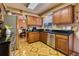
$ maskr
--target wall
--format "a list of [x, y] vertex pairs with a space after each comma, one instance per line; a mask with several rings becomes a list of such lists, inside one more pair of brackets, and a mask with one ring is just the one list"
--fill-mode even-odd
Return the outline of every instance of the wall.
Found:
[[[75, 33], [74, 42], [74, 51], [78, 52], [79, 54], [79, 4], [76, 4], [75, 7], [74, 11], [75, 10], [74, 14], [75, 16], [75, 22], [73, 26], [73, 29]], [[76, 36], [77, 33], [78, 36]]]

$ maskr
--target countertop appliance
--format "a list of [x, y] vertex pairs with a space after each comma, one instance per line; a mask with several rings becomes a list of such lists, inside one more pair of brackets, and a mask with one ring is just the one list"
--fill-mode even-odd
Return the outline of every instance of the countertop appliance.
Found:
[[50, 47], [55, 48], [55, 33], [50, 33], [49, 32], [48, 37], [47, 43]]

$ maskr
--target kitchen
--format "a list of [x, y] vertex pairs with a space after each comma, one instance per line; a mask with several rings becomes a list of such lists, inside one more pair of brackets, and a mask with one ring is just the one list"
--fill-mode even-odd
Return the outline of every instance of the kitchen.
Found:
[[[70, 56], [79, 56], [79, 50], [78, 46], [79, 42], [79, 37], [78, 39], [79, 32], [78, 28], [79, 22], [79, 18], [78, 14], [79, 8], [79, 4], [77, 3], [71, 3], [73, 4], [65, 3], [24, 3], [26, 4], [20, 3], [2, 3], [1, 6], [1, 14], [2, 16], [0, 17], [5, 18], [0, 20], [1, 21], [3, 21], [5, 25], [8, 24], [12, 26], [11, 31], [13, 32], [12, 37], [13, 37], [10, 44], [10, 51], [6, 53], [11, 53], [8, 55], [19, 56], [67, 56], [65, 55]], [[21, 29], [25, 29], [25, 30], [22, 34], [20, 31]]]

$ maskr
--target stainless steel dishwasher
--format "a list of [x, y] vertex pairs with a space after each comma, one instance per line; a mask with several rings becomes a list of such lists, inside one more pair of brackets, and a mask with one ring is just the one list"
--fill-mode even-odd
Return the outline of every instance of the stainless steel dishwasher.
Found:
[[52, 46], [50, 47], [55, 48], [55, 33], [49, 33], [48, 36], [47, 45]]

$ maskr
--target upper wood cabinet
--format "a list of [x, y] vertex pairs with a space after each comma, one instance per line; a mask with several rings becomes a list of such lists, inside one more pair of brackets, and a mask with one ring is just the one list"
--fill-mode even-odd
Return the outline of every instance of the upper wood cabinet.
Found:
[[37, 26], [41, 26], [42, 24], [42, 19], [39, 17], [32, 16], [28, 16], [28, 20], [27, 21], [28, 25], [33, 26], [31, 25]]
[[72, 6], [69, 6], [61, 10], [61, 15], [62, 13], [61, 17], [62, 16], [61, 18], [62, 22], [60, 23], [66, 23], [64, 24], [68, 23], [66, 24], [73, 23], [73, 12], [74, 14]]
[[73, 12], [74, 14], [73, 10], [73, 6], [68, 6], [60, 10], [55, 12], [53, 15], [53, 20], [54, 24], [69, 24], [73, 23], [73, 18], [74, 20], [73, 16], [74, 16]]
[[36, 25], [41, 26], [43, 22], [41, 18], [39, 16], [36, 20]]
[[27, 21], [28, 26], [29, 25], [33, 25], [34, 24], [33, 17], [31, 16], [26, 17], [28, 18]]
[[60, 15], [61, 11], [57, 11], [59, 12], [55, 12], [53, 15], [54, 20], [53, 18], [53, 20], [55, 24], [57, 24], [61, 22], [61, 13]]

